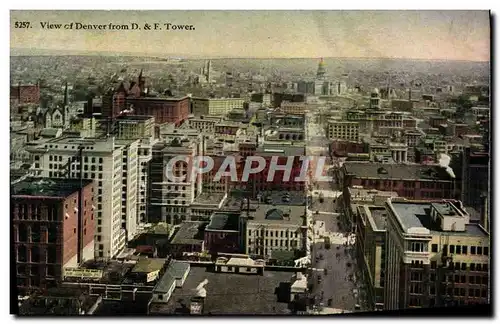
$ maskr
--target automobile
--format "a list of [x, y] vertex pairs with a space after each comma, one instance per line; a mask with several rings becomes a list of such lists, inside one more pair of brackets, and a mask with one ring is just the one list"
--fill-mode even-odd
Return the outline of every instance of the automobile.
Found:
[[319, 254], [320, 261], [321, 260], [325, 259], [324, 258], [323, 254]]
[[318, 276], [317, 282], [319, 285], [322, 281], [322, 280], [321, 276]]

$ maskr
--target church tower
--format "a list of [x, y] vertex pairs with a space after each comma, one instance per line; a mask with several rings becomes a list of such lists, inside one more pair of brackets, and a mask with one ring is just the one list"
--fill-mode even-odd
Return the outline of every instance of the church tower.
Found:
[[138, 85], [140, 89], [140, 92], [143, 93], [146, 91], [145, 80], [145, 78], [143, 76], [143, 69], [141, 69], [138, 79]]

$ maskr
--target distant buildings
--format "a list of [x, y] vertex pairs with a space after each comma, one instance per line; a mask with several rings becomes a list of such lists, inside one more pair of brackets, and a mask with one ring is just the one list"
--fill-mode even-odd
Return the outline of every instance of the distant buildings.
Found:
[[327, 137], [331, 140], [343, 140], [357, 142], [360, 140], [359, 131], [359, 122], [339, 121], [328, 121]]
[[243, 105], [245, 100], [241, 98], [192, 98], [191, 100], [192, 110], [191, 108], [193, 114], [198, 117], [204, 115], [215, 115], [222, 116], [228, 113], [234, 109], [243, 109]]
[[83, 262], [94, 258], [94, 233], [95, 229], [94, 194], [94, 186], [92, 181], [86, 180], [77, 180], [42, 178], [28, 178], [11, 186], [11, 213], [15, 258], [17, 286], [19, 292], [28, 294], [34, 290], [44, 289], [59, 286], [63, 279], [65, 269], [77, 267]]

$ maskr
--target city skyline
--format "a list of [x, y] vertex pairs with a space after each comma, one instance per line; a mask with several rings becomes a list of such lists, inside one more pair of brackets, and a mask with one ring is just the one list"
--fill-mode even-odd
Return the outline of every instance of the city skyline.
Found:
[[[61, 11], [11, 11], [11, 51], [18, 52], [10, 55], [70, 53], [81, 55], [120, 54], [143, 56], [171, 56], [229, 58], [309, 58], [320, 57], [366, 59], [396, 59], [468, 61], [489, 62], [490, 52], [489, 11], [268, 11]], [[42, 29], [39, 22], [61, 23], [80, 22], [86, 24], [122, 24], [136, 22], [141, 25], [167, 22], [196, 26], [194, 31], [124, 31], [52, 30]], [[14, 21], [32, 21], [31, 29], [14, 29]]]

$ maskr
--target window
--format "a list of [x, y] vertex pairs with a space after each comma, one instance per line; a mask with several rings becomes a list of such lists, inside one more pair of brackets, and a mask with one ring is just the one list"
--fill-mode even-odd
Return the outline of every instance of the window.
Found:
[[432, 252], [438, 252], [438, 245], [436, 244], [432, 244]]
[[489, 252], [489, 248], [488, 247], [484, 247], [483, 252], [484, 255], [488, 256]]
[[471, 246], [470, 251], [471, 254], [474, 255], [476, 254], [476, 247], [475, 246]]
[[482, 247], [477, 247], [476, 250], [478, 255], [482, 255], [483, 254], [483, 250]]
[[462, 246], [462, 254], [467, 255], [467, 246]]
[[449, 248], [449, 250], [451, 254], [455, 253], [455, 246], [454, 245], [450, 245]]

